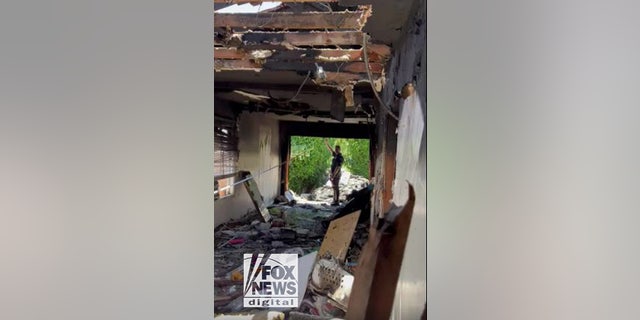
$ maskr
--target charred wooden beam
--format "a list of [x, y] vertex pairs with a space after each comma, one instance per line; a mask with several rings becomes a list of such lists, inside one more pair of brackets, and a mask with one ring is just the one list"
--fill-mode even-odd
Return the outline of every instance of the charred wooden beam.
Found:
[[[323, 86], [315, 85], [310, 83], [306, 84], [300, 88], [300, 85], [287, 85], [275, 83], [265, 83], [243, 82], [236, 82], [221, 81], [217, 82], [214, 82], [214, 90], [224, 91], [235, 90], [250, 89], [267, 90], [288, 91], [297, 92], [299, 88], [301, 93], [319, 93], [332, 92], [336, 90], [337, 86]], [[370, 93], [370, 87], [365, 89], [359, 89], [360, 92]]]
[[[215, 2], [213, 3], [226, 4], [244, 4], [248, 3], [255, 4], [259, 4], [266, 1], [246, 0], [212, 0]], [[277, 2], [288, 3], [303, 3], [308, 2], [306, 3], [320, 2], [325, 3], [332, 2], [336, 2], [339, 0], [280, 0]]]
[[[332, 92], [339, 89], [339, 86], [329, 85], [317, 85], [310, 83], [305, 84], [301, 89], [299, 85], [293, 85], [274, 83], [237, 82], [221, 81], [214, 81], [214, 90], [223, 90], [250, 89], [267, 90], [288, 91], [292, 91], [296, 92], [299, 88], [301, 93], [313, 93]], [[369, 84], [363, 84], [365, 85], [353, 86], [353, 93], [369, 97], [373, 97], [371, 88]]]
[[263, 29], [296, 30], [313, 30], [317, 29], [340, 30], [361, 30], [366, 23], [367, 19], [371, 15], [371, 10], [359, 10], [357, 11], [325, 12], [277, 12], [255, 13], [214, 13], [214, 27], [228, 28], [235, 29], [233, 28]]
[[286, 136], [302, 136], [325, 137], [331, 137], [353, 139], [370, 139], [370, 132], [373, 128], [372, 124], [335, 123], [333, 122], [309, 122], [287, 121], [281, 121], [280, 126]]
[[248, 59], [250, 58], [250, 54], [244, 50], [232, 48], [214, 48], [214, 59]]
[[[297, 71], [304, 72], [316, 70], [316, 64], [314, 63], [279, 61], [274, 61], [267, 59], [264, 63], [248, 60], [214, 60], [214, 67], [216, 71], [233, 70], [244, 70], [259, 71], [263, 69], [279, 71]], [[326, 72], [362, 74], [366, 74], [366, 67], [364, 62], [347, 62], [345, 63], [326, 63], [320, 64]], [[377, 63], [370, 63], [369, 66], [373, 74], [381, 74], [384, 68], [383, 64]]]
[[226, 40], [222, 36], [216, 40], [218, 45], [227, 44], [245, 47], [252, 47], [256, 49], [268, 47], [269, 46], [278, 48], [291, 46], [296, 47], [331, 46], [361, 46], [363, 42], [363, 33], [359, 31], [313, 31], [311, 32], [259, 32], [237, 33], [231, 34], [226, 36]]
[[[219, 83], [228, 79], [231, 81], [239, 81], [243, 82], [260, 84], [277, 83], [291, 85], [301, 85], [307, 75], [307, 71], [279, 71], [263, 69], [247, 70], [216, 70], [214, 74], [215, 81]], [[316, 84], [326, 86], [343, 86], [351, 84], [356, 85], [362, 84], [363, 85], [369, 82], [369, 78], [364, 74], [358, 74], [342, 72], [325, 72], [326, 78], [323, 82], [318, 82], [313, 79], [308, 80], [307, 85]], [[383, 76], [372, 74], [373, 81], [378, 81]], [[279, 81], [278, 79], [286, 79], [286, 82]]]
[[[366, 74], [366, 67], [364, 62], [347, 62], [345, 63], [319, 63], [318, 65], [322, 66], [325, 71], [330, 72], [343, 72], [361, 74]], [[272, 61], [268, 60], [263, 64], [263, 68], [271, 70], [287, 70], [302, 71], [315, 70], [316, 66], [316, 63], [292, 62]], [[372, 73], [379, 74], [383, 72], [384, 66], [379, 63], [370, 63], [369, 66]]]
[[[395, 178], [396, 167], [397, 139], [396, 131], [397, 127], [397, 121], [388, 116], [383, 116], [386, 126], [385, 138], [386, 142], [384, 148], [384, 158], [383, 163], [384, 169], [384, 187], [382, 195], [383, 205], [383, 211], [387, 212], [391, 205], [391, 201], [393, 197], [392, 189]], [[380, 110], [379, 104], [377, 109]]]
[[[256, 50], [236, 48], [224, 48], [214, 48], [214, 59], [235, 59], [239, 60], [248, 59], [259, 59], [265, 56], [274, 60], [290, 60], [311, 62], [336, 62], [363, 61], [363, 49], [299, 49], [287, 50], [285, 47], [284, 50]], [[367, 47], [367, 54], [370, 62], [385, 62], [390, 56], [391, 52], [390, 47], [383, 45], [373, 44]]]

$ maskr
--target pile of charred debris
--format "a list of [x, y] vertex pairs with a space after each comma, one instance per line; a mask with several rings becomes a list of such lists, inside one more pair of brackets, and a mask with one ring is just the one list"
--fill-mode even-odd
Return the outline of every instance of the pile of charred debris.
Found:
[[[332, 319], [345, 317], [353, 276], [362, 249], [367, 240], [369, 226], [371, 197], [373, 186], [363, 177], [349, 176], [342, 189], [343, 201], [340, 206], [333, 207], [322, 201], [328, 187], [324, 186], [307, 195], [298, 196], [289, 191], [276, 199], [276, 203], [266, 208], [268, 214], [256, 203], [256, 210], [239, 219], [220, 224], [215, 230], [215, 293], [214, 310], [216, 319], [243, 319], [249, 315], [266, 314], [265, 319]], [[298, 254], [298, 305], [284, 308], [264, 308], [244, 308], [243, 303], [243, 254], [267, 254], [284, 253]]]

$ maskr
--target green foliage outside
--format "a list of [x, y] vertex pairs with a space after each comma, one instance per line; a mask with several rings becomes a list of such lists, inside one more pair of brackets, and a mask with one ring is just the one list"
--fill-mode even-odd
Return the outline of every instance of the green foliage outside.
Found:
[[[324, 143], [324, 138], [296, 136], [291, 138], [291, 159], [289, 177], [289, 188], [297, 193], [307, 193], [322, 185], [327, 181], [332, 158], [330, 153]], [[343, 139], [329, 138], [328, 141], [332, 148], [339, 144], [344, 158], [343, 169], [353, 174], [369, 178], [369, 141], [365, 139]]]

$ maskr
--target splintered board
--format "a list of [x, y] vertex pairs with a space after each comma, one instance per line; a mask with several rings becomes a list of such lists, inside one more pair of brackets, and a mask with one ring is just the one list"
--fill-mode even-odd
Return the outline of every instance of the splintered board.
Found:
[[[271, 220], [271, 216], [268, 210], [265, 205], [257, 184], [253, 178], [251, 178], [244, 182], [244, 184], [251, 199], [255, 207], [261, 214], [265, 222], [269, 222]], [[251, 173], [247, 172], [243, 172], [245, 177], [249, 177]]]
[[357, 225], [360, 212], [360, 210], [357, 211], [332, 221], [329, 226], [318, 253], [317, 257], [320, 258], [328, 253], [339, 261], [343, 263]]

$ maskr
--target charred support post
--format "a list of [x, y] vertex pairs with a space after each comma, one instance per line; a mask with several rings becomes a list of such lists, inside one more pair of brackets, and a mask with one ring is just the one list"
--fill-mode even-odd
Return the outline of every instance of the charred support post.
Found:
[[376, 156], [377, 154], [375, 171], [376, 177], [376, 182], [374, 194], [373, 214], [381, 218], [383, 217], [385, 212], [388, 211], [392, 197], [392, 188], [395, 177], [396, 162], [397, 142], [396, 130], [397, 124], [394, 119], [386, 115], [376, 101], [376, 127], [378, 131], [378, 138]]
[[392, 234], [382, 236], [379, 247], [377, 261], [372, 282], [376, 284], [376, 290], [371, 290], [365, 319], [376, 319], [374, 318], [386, 319], [390, 318], [396, 291], [397, 283], [400, 273], [407, 239], [410, 227], [415, 199], [415, 194], [413, 188], [409, 185], [409, 199], [402, 212], [393, 223]]
[[280, 159], [281, 163], [287, 161], [280, 172], [280, 190], [279, 194], [283, 195], [282, 194], [289, 189], [288, 187], [290, 160], [290, 147], [291, 139], [290, 135], [288, 135], [286, 126], [281, 123], [279, 125], [279, 140], [281, 148], [280, 149]]
[[384, 190], [382, 195], [383, 205], [383, 213], [389, 210], [391, 204], [391, 200], [393, 196], [392, 191], [393, 183], [395, 179], [396, 165], [397, 141], [396, 128], [397, 130], [397, 123], [395, 119], [385, 116], [386, 127], [384, 157]]
[[390, 319], [398, 279], [414, 207], [415, 199], [415, 193], [413, 187], [409, 184], [409, 199], [403, 207], [396, 207], [385, 215], [391, 220], [384, 221], [381, 228], [377, 227], [380, 222], [376, 218], [370, 229], [369, 237], [362, 251], [355, 274], [355, 278], [346, 316], [346, 320], [385, 319]]
[[375, 139], [375, 135], [371, 135], [372, 138], [369, 141], [369, 174], [370, 178], [376, 177], [375, 176], [375, 172], [376, 164], [377, 156], [376, 158], [377, 152], [377, 142], [376, 144], [377, 139]]

